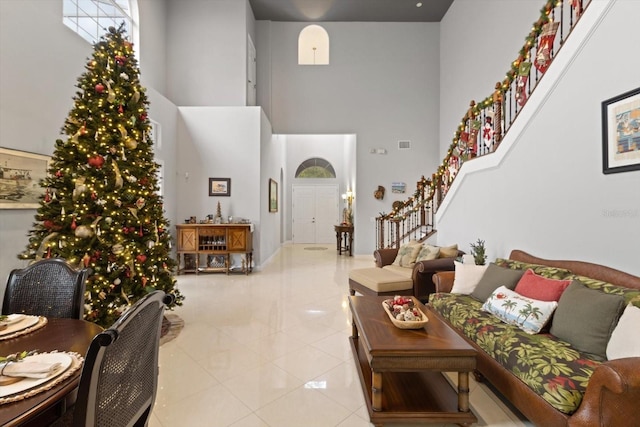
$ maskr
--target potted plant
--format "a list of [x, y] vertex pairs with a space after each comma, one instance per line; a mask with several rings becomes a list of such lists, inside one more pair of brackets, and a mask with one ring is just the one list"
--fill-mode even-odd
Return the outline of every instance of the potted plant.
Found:
[[476, 243], [470, 243], [471, 249], [471, 254], [473, 255], [476, 265], [485, 265], [487, 257], [486, 253], [485, 242], [484, 240], [478, 239]]

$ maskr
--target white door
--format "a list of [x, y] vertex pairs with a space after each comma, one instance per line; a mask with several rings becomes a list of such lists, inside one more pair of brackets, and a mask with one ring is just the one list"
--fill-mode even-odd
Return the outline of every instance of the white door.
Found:
[[257, 99], [256, 98], [256, 49], [249, 35], [247, 35], [247, 106], [256, 106]]
[[315, 186], [301, 185], [293, 185], [292, 190], [292, 220], [293, 243], [331, 243], [335, 241], [335, 234], [334, 225], [339, 223], [339, 198], [337, 185], [319, 185]]

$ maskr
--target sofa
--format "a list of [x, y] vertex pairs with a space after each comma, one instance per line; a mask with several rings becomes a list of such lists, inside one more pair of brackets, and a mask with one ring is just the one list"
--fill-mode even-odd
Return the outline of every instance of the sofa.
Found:
[[[606, 427], [615, 426], [640, 426], [640, 278], [608, 267], [586, 262], [542, 259], [514, 249], [508, 259], [498, 259], [480, 271], [474, 287], [462, 282], [462, 276], [470, 277], [463, 269], [433, 274], [435, 293], [430, 296], [429, 304], [437, 315], [450, 325], [478, 351], [476, 379], [486, 379], [514, 406], [535, 425], [547, 427], [562, 426]], [[531, 312], [541, 316], [537, 332], [523, 329]], [[530, 305], [505, 317], [502, 310], [509, 310], [511, 304], [525, 302]], [[548, 297], [543, 302], [521, 295], [531, 292]], [[551, 314], [542, 314], [554, 305]]]
[[454, 260], [465, 253], [458, 250], [457, 245], [442, 247], [431, 245], [413, 240], [404, 244], [399, 248], [392, 248], [378, 249], [374, 251], [375, 267], [350, 270], [349, 275], [349, 294], [354, 295], [356, 291], [364, 295], [413, 295], [423, 302], [427, 302], [429, 294], [435, 291], [432, 278], [433, 273], [437, 271], [449, 271], [454, 269]]

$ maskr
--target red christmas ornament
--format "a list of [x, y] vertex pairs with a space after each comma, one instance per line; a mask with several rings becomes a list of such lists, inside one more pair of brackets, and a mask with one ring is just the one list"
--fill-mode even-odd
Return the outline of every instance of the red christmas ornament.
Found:
[[63, 174], [61, 170], [58, 170], [55, 174], [55, 176], [59, 178], [63, 176]]
[[144, 263], [146, 261], [147, 257], [147, 256], [143, 254], [140, 254], [136, 256], [136, 260], [140, 263]]
[[70, 228], [73, 230], [74, 230], [78, 227], [77, 226], [76, 222], [75, 217], [72, 221]]
[[142, 237], [143, 235], [142, 226], [140, 226], [139, 232], [139, 236]]
[[44, 199], [45, 203], [49, 203], [51, 200], [51, 198], [50, 193], [48, 188], [47, 187]]
[[147, 119], [147, 115], [146, 113], [142, 113], [140, 116], [140, 120], [144, 121], [145, 120]]
[[146, 284], [148, 280], [147, 277], [143, 276], [141, 278], [142, 286], [145, 287], [146, 287]]
[[125, 63], [126, 59], [126, 57], [118, 55], [116, 55], [115, 58], [116, 63], [119, 65], [123, 65]]
[[124, 109], [122, 105], [120, 105], [118, 109], [118, 111], [121, 115], [124, 111]]
[[94, 192], [92, 192], [91, 195], [91, 199], [93, 200], [97, 199], [97, 194]]
[[93, 156], [88, 159], [88, 163], [89, 165], [98, 169], [102, 168], [103, 165], [105, 161], [104, 157], [101, 155], [96, 155], [94, 156]]
[[43, 222], [43, 226], [48, 229], [53, 229], [55, 227], [55, 223], [51, 220], [44, 220]]
[[100, 94], [103, 93], [103, 92], [105, 88], [103, 84], [102, 83], [98, 83], [95, 87], [95, 91]]

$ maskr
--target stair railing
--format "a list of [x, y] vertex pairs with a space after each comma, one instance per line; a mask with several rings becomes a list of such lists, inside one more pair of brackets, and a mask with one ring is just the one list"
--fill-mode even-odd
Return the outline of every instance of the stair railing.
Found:
[[525, 43], [502, 82], [497, 82], [492, 93], [479, 102], [472, 100], [455, 133], [444, 160], [430, 179], [421, 178], [417, 185], [416, 194], [403, 202], [395, 202], [392, 210], [389, 214], [381, 213], [376, 219], [376, 248], [399, 247], [402, 242], [412, 239], [423, 240], [435, 232], [434, 215], [450, 188], [459, 170], [466, 161], [495, 152], [529, 98], [543, 77], [547, 69], [592, 0], [547, 0], [540, 12], [540, 16], [525, 39]]

